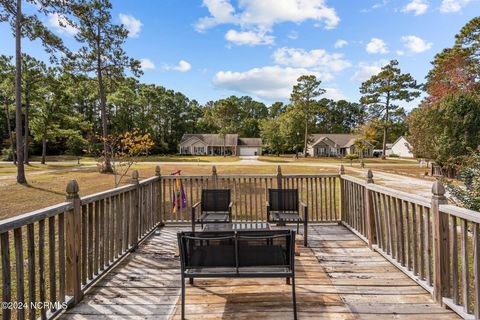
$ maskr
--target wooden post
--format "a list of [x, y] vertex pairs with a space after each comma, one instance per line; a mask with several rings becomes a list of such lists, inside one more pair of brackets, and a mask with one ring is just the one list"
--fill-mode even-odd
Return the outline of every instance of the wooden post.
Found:
[[80, 259], [81, 233], [81, 201], [78, 193], [79, 189], [78, 183], [74, 180], [73, 180], [68, 183], [66, 190], [67, 195], [66, 200], [72, 203], [73, 207], [71, 210], [67, 211], [65, 216], [66, 226], [65, 238], [66, 246], [66, 273], [66, 293], [74, 298], [74, 306], [83, 298], [83, 293], [81, 290], [81, 263]]
[[277, 168], [277, 187], [278, 189], [282, 189], [283, 181], [283, 177], [282, 172], [280, 164]]
[[163, 218], [161, 207], [162, 209], [162, 200], [163, 200], [161, 196], [162, 194], [162, 179], [160, 166], [156, 166], [155, 170], [155, 174], [158, 178], [159, 176], [158, 182], [157, 193], [156, 198], [157, 204], [156, 208], [157, 210], [157, 220], [159, 228], [164, 226], [164, 216]]
[[370, 168], [367, 173], [367, 181], [366, 179], [367, 184], [364, 188], [365, 196], [364, 195], [366, 220], [367, 233], [368, 245], [370, 249], [372, 249], [372, 245], [377, 244], [376, 234], [376, 230], [374, 214], [373, 199], [373, 195], [372, 191], [368, 189], [368, 184], [374, 183], [372, 170]]
[[140, 201], [139, 178], [139, 174], [137, 170], [134, 170], [132, 174], [132, 182], [135, 186], [135, 189], [133, 190], [132, 205], [132, 214], [131, 229], [130, 227], [131, 232], [130, 243], [131, 247], [131, 251], [135, 251], [138, 245], [139, 227], [139, 222], [141, 217], [140, 212]]
[[345, 221], [346, 217], [346, 211], [345, 213], [346, 207], [346, 201], [345, 192], [344, 181], [341, 176], [345, 174], [345, 169], [343, 165], [341, 165], [340, 168], [339, 172], [340, 176], [339, 178], [340, 184], [340, 202], [339, 200], [340, 208], [340, 213], [341, 217], [340, 221], [342, 222]]
[[218, 179], [216, 166], [212, 166], [212, 172], [213, 188], [216, 189], [217, 187], [217, 179]]
[[439, 206], [443, 204], [447, 204], [447, 200], [445, 196], [445, 190], [443, 184], [439, 181], [435, 181], [432, 187], [431, 211], [433, 220], [433, 226], [434, 274], [434, 300], [438, 303], [442, 303], [442, 297], [450, 297], [450, 278], [449, 255], [449, 226], [448, 215], [440, 212]]

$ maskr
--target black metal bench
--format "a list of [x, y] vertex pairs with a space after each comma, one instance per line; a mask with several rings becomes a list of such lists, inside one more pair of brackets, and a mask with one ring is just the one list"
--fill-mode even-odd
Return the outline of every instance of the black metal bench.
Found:
[[295, 230], [243, 230], [241, 231], [190, 232], [181, 232], [177, 233], [181, 265], [181, 308], [182, 320], [185, 316], [185, 278], [189, 279], [192, 284], [194, 278], [286, 278], [288, 284], [290, 281], [292, 288], [294, 319], [297, 319], [296, 305], [294, 261], [295, 255]]

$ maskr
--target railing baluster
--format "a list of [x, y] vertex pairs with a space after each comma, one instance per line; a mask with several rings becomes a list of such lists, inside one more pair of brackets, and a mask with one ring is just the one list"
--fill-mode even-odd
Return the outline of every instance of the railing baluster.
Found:
[[458, 249], [457, 226], [457, 218], [453, 216], [450, 216], [450, 238], [451, 242], [450, 247], [450, 255], [452, 263], [451, 262], [452, 278], [452, 298], [454, 303], [458, 305], [459, 298], [459, 294], [458, 279], [459, 275], [458, 268]]
[[[0, 234], [0, 238], [2, 261], [2, 302], [8, 303], [12, 301], [11, 296], [11, 274], [10, 251], [9, 234], [8, 231]], [[3, 319], [7, 320], [11, 319], [11, 308], [2, 308]]]
[[[16, 275], [17, 302], [23, 305], [25, 301], [24, 286], [24, 271], [23, 248], [23, 234], [22, 227], [14, 229], [14, 237], [15, 253]], [[20, 320], [25, 319], [25, 312], [24, 308], [17, 308], [17, 319]], [[2, 308], [2, 312], [6, 312], [6, 308]], [[2, 255], [3, 253], [3, 246], [2, 248]], [[52, 217], [53, 219], [56, 217]], [[3, 288], [5, 289], [5, 285]]]
[[48, 218], [48, 229], [49, 241], [48, 239], [49, 247], [49, 277], [50, 301], [55, 302], [57, 301], [56, 296], [56, 260], [55, 255], [56, 249], [55, 226], [55, 216], [51, 216], [53, 217]]
[[461, 223], [461, 235], [462, 233], [461, 242], [461, 247], [462, 261], [461, 259], [462, 267], [462, 292], [464, 311], [468, 313], [469, 311], [470, 300], [469, 291], [470, 278], [469, 271], [469, 263], [468, 240], [468, 221], [462, 218]]
[[[38, 271], [39, 275], [39, 302], [46, 302], [46, 297], [45, 274], [45, 220], [39, 220], [38, 239], [38, 251], [39, 267]], [[40, 312], [41, 316], [41, 319], [46, 319], [46, 308], [41, 308]]]

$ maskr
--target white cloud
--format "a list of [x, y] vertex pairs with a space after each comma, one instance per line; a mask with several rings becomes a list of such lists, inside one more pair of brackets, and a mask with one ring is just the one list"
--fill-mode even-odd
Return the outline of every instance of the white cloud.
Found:
[[381, 60], [371, 64], [365, 63], [362, 62], [358, 64], [357, 69], [354, 74], [351, 78], [352, 81], [357, 82], [363, 82], [367, 80], [372, 76], [379, 73], [380, 72], [382, 67], [389, 63], [385, 60]]
[[78, 31], [79, 30], [69, 23], [65, 18], [65, 17], [57, 13], [52, 13], [54, 14], [49, 15], [48, 20], [49, 23], [57, 32], [62, 33], [66, 32], [67, 33], [71, 35], [75, 35]]
[[473, 0], [442, 0], [441, 6], [440, 7], [440, 11], [444, 13], [458, 12], [469, 3]]
[[284, 47], [276, 50], [273, 55], [274, 63], [299, 68], [311, 68], [312, 70], [322, 72], [326, 75], [332, 72], [339, 72], [351, 66], [349, 61], [344, 59], [343, 54], [335, 53], [331, 54], [322, 49], [316, 49], [309, 51], [299, 48], [290, 48]]
[[120, 14], [119, 13], [119, 17], [121, 22], [129, 32], [129, 37], [133, 38], [137, 38], [139, 36], [141, 29], [143, 25], [141, 21], [137, 19], [130, 15]]
[[430, 43], [416, 36], [412, 35], [407, 35], [409, 36], [405, 36], [401, 37], [401, 39], [404, 43], [405, 47], [409, 49], [410, 52], [415, 53], [420, 53], [428, 50], [432, 48], [432, 43]]
[[366, 47], [366, 51], [371, 54], [383, 54], [388, 53], [388, 49], [386, 44], [382, 39], [376, 38], [372, 38], [370, 42], [368, 43]]
[[267, 67], [254, 68], [243, 72], [223, 71], [217, 72], [213, 79], [213, 84], [217, 87], [255, 96], [262, 99], [273, 100], [285, 100], [289, 99], [292, 88], [300, 76], [308, 74], [313, 74], [322, 79], [322, 74], [303, 68], [297, 68], [274, 66], [265, 66]]
[[327, 6], [323, 0], [240, 0], [238, 13], [229, 0], [204, 0], [202, 5], [208, 8], [211, 16], [201, 18], [196, 25], [197, 30], [204, 30], [219, 24], [236, 24], [244, 26], [254, 26], [263, 29], [270, 29], [274, 24], [284, 22], [293, 22], [300, 23], [309, 19], [319, 21], [324, 21], [326, 28], [335, 28], [338, 24], [340, 20], [336, 13], [335, 9]]
[[141, 65], [141, 69], [144, 70], [151, 70], [155, 69], [155, 65], [151, 60], [147, 58], [142, 58], [144, 59], [140, 59]]
[[325, 88], [326, 91], [322, 98], [326, 98], [331, 99], [336, 101], [341, 100], [347, 100], [346, 96], [337, 88], [336, 88], [330, 87], [332, 88]]
[[397, 50], [396, 53], [398, 56], [404, 56], [405, 54], [406, 53], [402, 50]]
[[427, 2], [424, 0], [413, 0], [407, 4], [401, 11], [404, 12], [414, 12], [415, 17], [416, 16], [424, 14], [427, 10], [429, 6]]
[[342, 39], [339, 39], [335, 42], [334, 47], [337, 48], [342, 48], [348, 45], [348, 42], [347, 41]]
[[273, 44], [274, 40], [273, 36], [266, 35], [265, 33], [250, 31], [237, 31], [231, 29], [225, 34], [225, 39], [235, 44], [240, 45], [249, 45], [253, 46], [258, 45], [266, 45]]
[[298, 32], [294, 31], [292, 31], [286, 36], [290, 39], [294, 40], [298, 39], [299, 35]]
[[196, 31], [203, 32], [212, 27], [223, 24], [230, 24], [240, 26], [241, 31], [237, 33], [252, 32], [264, 34], [271, 33], [274, 25], [279, 23], [288, 22], [301, 23], [307, 20], [312, 20], [324, 23], [326, 29], [332, 29], [336, 27], [340, 20], [336, 13], [335, 9], [326, 5], [326, 0], [240, 0], [236, 9], [229, 0], [203, 0], [203, 6], [207, 8], [210, 15], [199, 19], [195, 25]]
[[177, 65], [172, 66], [170, 65], [164, 65], [163, 68], [164, 70], [171, 71], [171, 70], [181, 72], [186, 72], [190, 70], [191, 68], [191, 64], [188, 62], [184, 60], [180, 60]]

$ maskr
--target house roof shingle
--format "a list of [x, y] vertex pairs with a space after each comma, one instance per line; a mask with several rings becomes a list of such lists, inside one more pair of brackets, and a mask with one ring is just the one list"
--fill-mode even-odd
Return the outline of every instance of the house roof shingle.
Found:
[[334, 142], [337, 145], [341, 147], [349, 147], [354, 144], [355, 140], [359, 138], [361, 136], [354, 134], [312, 134], [312, 145], [314, 145], [325, 138], [327, 138]]
[[241, 146], [262, 147], [262, 139], [260, 138], [239, 138], [238, 141], [238, 145]]
[[[181, 139], [180, 144], [181, 144], [188, 140], [192, 138], [196, 138], [200, 140], [209, 146], [223, 146], [224, 144], [224, 139], [218, 134], [184, 134]], [[227, 134], [225, 137], [225, 146], [237, 146], [238, 142], [238, 134]]]

